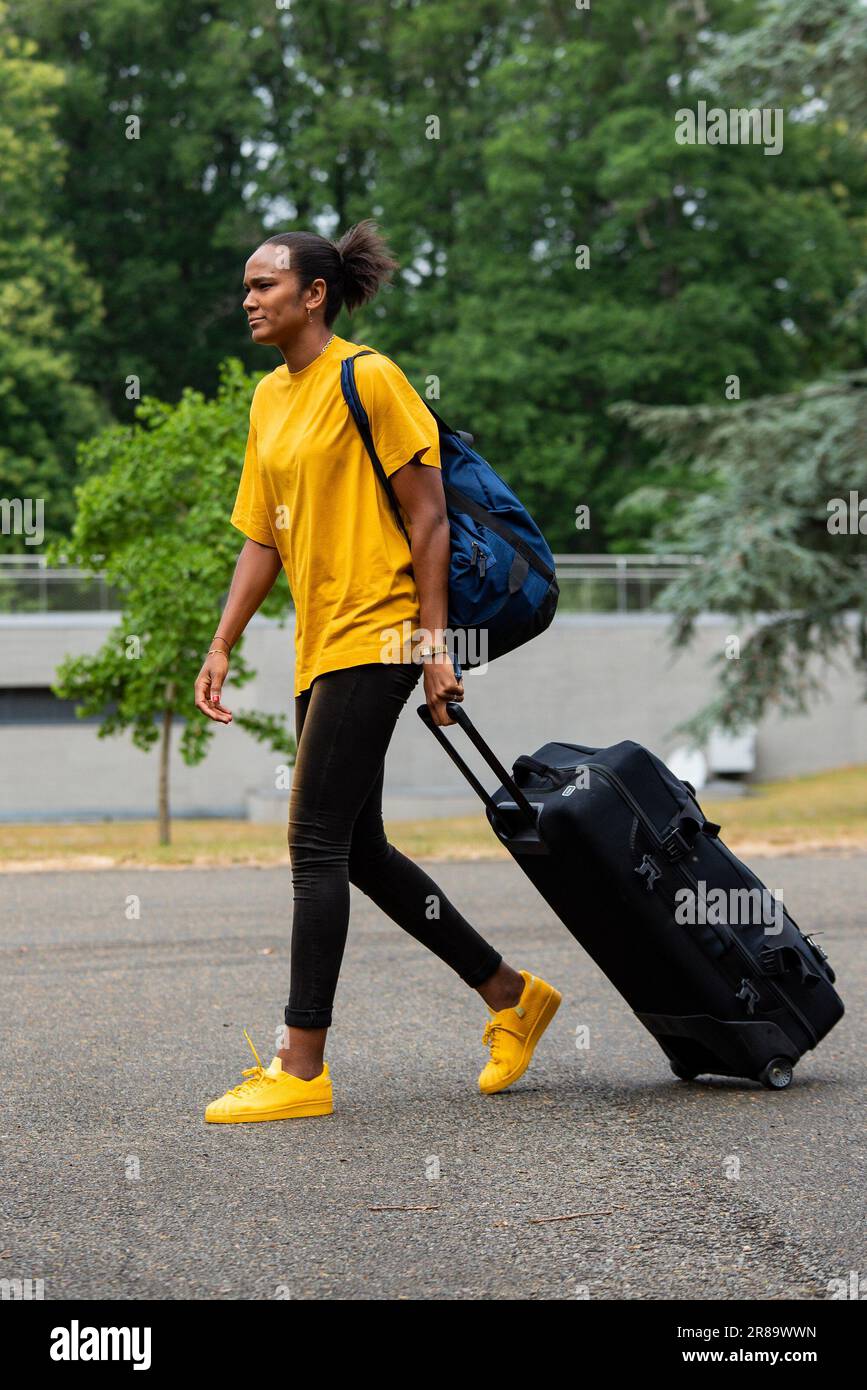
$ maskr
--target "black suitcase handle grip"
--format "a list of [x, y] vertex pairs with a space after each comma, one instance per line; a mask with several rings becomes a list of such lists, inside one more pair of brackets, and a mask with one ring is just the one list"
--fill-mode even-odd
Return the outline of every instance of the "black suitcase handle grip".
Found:
[[[536, 828], [536, 811], [479, 733], [460, 704], [450, 701], [446, 706], [449, 716], [461, 727], [509, 792], [530, 826]], [[498, 806], [463, 758], [444, 734], [442, 727], [434, 724], [428, 704], [417, 706], [417, 714], [431, 730], [444, 749], [494, 817], [498, 816]]]

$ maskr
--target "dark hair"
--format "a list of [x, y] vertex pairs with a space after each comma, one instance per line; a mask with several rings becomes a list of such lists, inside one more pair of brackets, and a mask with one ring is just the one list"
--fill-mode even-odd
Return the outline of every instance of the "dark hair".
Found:
[[325, 326], [330, 327], [344, 304], [349, 313], [374, 298], [382, 283], [389, 281], [398, 264], [373, 219], [366, 219], [353, 226], [335, 243], [317, 234], [303, 231], [281, 233], [269, 237], [264, 244], [284, 245], [290, 249], [289, 267], [298, 274], [302, 289], [320, 277], [326, 281], [327, 293], [324, 315]]

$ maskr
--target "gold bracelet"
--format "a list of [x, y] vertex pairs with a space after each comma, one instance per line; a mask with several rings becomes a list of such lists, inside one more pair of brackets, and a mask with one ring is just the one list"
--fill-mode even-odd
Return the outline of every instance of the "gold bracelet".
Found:
[[230, 653], [221, 649], [209, 648], [207, 654], [219, 654], [225, 656], [228, 661]]

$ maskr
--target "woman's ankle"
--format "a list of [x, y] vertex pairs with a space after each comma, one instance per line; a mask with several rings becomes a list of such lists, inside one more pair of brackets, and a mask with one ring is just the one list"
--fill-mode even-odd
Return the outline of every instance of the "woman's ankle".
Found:
[[300, 1079], [307, 1081], [315, 1079], [322, 1073], [324, 1062], [322, 1058], [317, 1059], [301, 1058], [295, 1053], [291, 1053], [289, 1049], [284, 1048], [279, 1050], [277, 1054], [280, 1058], [283, 1071]]
[[324, 1063], [324, 1054], [328, 1028], [300, 1028], [288, 1025], [284, 1027], [283, 1044], [277, 1051], [284, 1071], [301, 1079], [309, 1081], [322, 1074]]
[[496, 971], [476, 989], [490, 1009], [495, 1012], [515, 1006], [519, 1001], [525, 987], [525, 979], [503, 960]]

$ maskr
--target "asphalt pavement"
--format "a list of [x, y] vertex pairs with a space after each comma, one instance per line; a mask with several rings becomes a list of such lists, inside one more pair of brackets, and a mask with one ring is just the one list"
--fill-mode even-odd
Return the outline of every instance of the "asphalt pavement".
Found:
[[486, 1014], [480, 999], [353, 888], [350, 935], [327, 1054], [334, 1080], [336, 1113], [329, 1117], [244, 1126], [205, 1126], [202, 1111], [253, 1063], [241, 1030], [246, 1026], [266, 1063], [272, 1057], [288, 984], [291, 884], [288, 868], [14, 874], [0, 877], [3, 1054], [0, 1278], [44, 1279], [45, 1298], [316, 1299], [828, 1299], [835, 1280], [867, 1279], [864, 1245], [865, 1139], [863, 1119], [866, 856], [785, 857], [754, 862], [807, 930], [821, 931], [849, 1011], [837, 1029], [798, 1065], [792, 1087], [778, 1094], [731, 1078], [678, 1083], [658, 1047], [514, 864], [489, 862], [426, 865], [443, 890], [516, 967], [530, 969], [556, 984], [565, 1000], [524, 1078], [507, 1094], [483, 1098], [476, 1089]]

